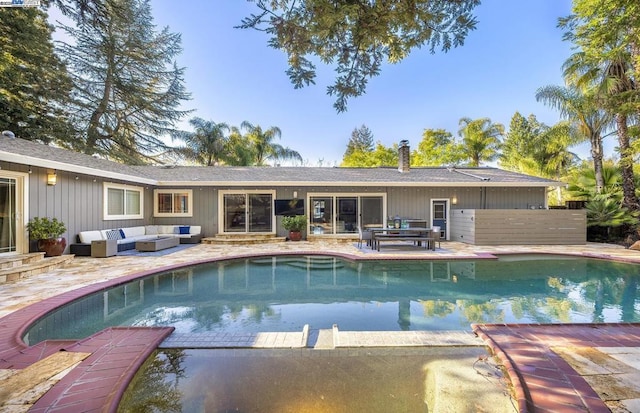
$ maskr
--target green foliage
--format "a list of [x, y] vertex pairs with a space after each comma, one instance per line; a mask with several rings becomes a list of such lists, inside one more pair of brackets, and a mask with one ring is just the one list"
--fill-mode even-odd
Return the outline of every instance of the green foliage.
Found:
[[626, 208], [621, 206], [620, 202], [612, 197], [605, 195], [598, 195], [586, 204], [587, 216], [587, 226], [617, 227], [624, 225], [638, 225], [638, 212], [630, 211]]
[[235, 166], [248, 166], [253, 164], [253, 158], [254, 160], [251, 144], [246, 137], [242, 135], [241, 131], [236, 127], [231, 127], [231, 133], [228, 138], [227, 144], [228, 148], [224, 160], [226, 165]]
[[154, 152], [168, 149], [160, 137], [174, 132], [174, 125], [188, 113], [177, 109], [183, 101], [189, 98], [183, 83], [184, 69], [177, 66], [173, 59], [181, 51], [179, 34], [170, 33], [168, 27], [156, 32], [148, 0], [105, 0], [105, 14], [90, 20], [82, 20], [81, 11], [74, 11], [69, 17], [78, 22], [78, 28], [63, 26], [64, 30], [74, 41], [62, 44], [59, 50], [72, 74], [74, 86], [74, 104], [69, 108], [74, 114], [72, 120], [80, 132], [71, 148], [89, 154], [98, 154], [128, 163], [145, 163]]
[[46, 14], [37, 8], [0, 8], [0, 84], [0, 124], [3, 130], [12, 130], [17, 137], [29, 140], [37, 140], [44, 143], [59, 142], [72, 136], [72, 128], [67, 120], [67, 113], [64, 109], [68, 103], [71, 84], [64, 65], [55, 54], [51, 34], [53, 30], [48, 24]]
[[459, 123], [460, 127], [459, 134], [462, 138], [462, 143], [463, 151], [467, 160], [469, 160], [471, 166], [477, 167], [484, 161], [492, 161], [498, 158], [501, 145], [501, 138], [504, 133], [504, 126], [498, 123], [494, 123], [488, 118], [484, 118], [473, 120], [469, 118], [462, 118]]
[[296, 89], [315, 83], [315, 66], [310, 57], [315, 56], [324, 64], [336, 64], [336, 82], [327, 88], [328, 95], [337, 97], [334, 106], [338, 112], [346, 111], [348, 98], [364, 94], [369, 77], [378, 76], [385, 59], [391, 63], [401, 62], [412, 50], [426, 45], [432, 54], [438, 49], [446, 52], [452, 47], [461, 46], [470, 30], [475, 29], [476, 21], [471, 11], [479, 4], [479, 0], [442, 1], [420, 0], [371, 1], [359, 0], [341, 1], [327, 0], [281, 0], [277, 1], [256, 1], [259, 12], [242, 20], [241, 28], [253, 28], [266, 32], [270, 37], [268, 44], [287, 53], [289, 65], [287, 74]]
[[573, 79], [578, 84], [586, 84], [596, 89], [596, 95], [599, 105], [610, 113], [615, 115], [616, 129], [620, 158], [619, 165], [621, 170], [623, 194], [623, 205], [635, 211], [640, 211], [640, 201], [637, 197], [633, 174], [634, 148], [631, 142], [632, 135], [629, 131], [629, 126], [636, 123], [637, 115], [640, 111], [640, 90], [636, 86], [640, 77], [640, 15], [640, 4], [634, 0], [574, 0], [574, 14], [560, 23], [568, 30], [565, 37], [575, 43], [582, 51], [577, 55], [578, 63], [574, 67], [578, 68]]
[[64, 223], [55, 218], [54, 219], [35, 217], [28, 222], [26, 227], [31, 239], [37, 240], [42, 239], [57, 238], [67, 231]]
[[259, 125], [254, 125], [247, 121], [243, 121], [240, 127], [247, 131], [245, 138], [250, 145], [253, 159], [253, 164], [257, 166], [261, 166], [265, 165], [267, 160], [271, 160], [275, 162], [279, 160], [292, 160], [302, 162], [302, 157], [298, 152], [287, 147], [275, 143], [276, 139], [281, 137], [281, 130], [277, 127], [273, 126], [264, 131]]
[[451, 133], [442, 129], [424, 129], [422, 139], [418, 144], [417, 149], [412, 152], [411, 162], [412, 166], [433, 166], [456, 165], [460, 163], [465, 157], [462, 145], [456, 142], [455, 139]]
[[351, 155], [355, 152], [369, 152], [373, 150], [374, 146], [373, 134], [369, 128], [363, 125], [359, 128], [354, 129], [352, 133], [345, 152], [344, 157], [347, 157]]
[[228, 140], [225, 136], [224, 132], [229, 130], [229, 126], [224, 123], [217, 123], [196, 117], [189, 121], [190, 125], [194, 128], [194, 132], [179, 131], [173, 137], [184, 141], [186, 145], [177, 149], [177, 151], [188, 159], [192, 160], [201, 165], [210, 166], [218, 164], [224, 158], [227, 151]]
[[587, 165], [583, 165], [572, 172], [569, 178], [568, 192], [574, 199], [587, 200], [593, 199], [599, 194], [606, 195], [609, 197], [620, 201], [622, 197], [620, 169], [611, 163], [604, 163], [602, 171], [603, 185], [598, 191], [594, 169]]
[[[575, 135], [575, 141], [589, 141], [591, 156], [593, 161], [596, 180], [599, 188], [603, 185], [602, 174], [604, 152], [602, 134], [611, 123], [612, 119], [610, 115], [599, 106], [594, 89], [574, 86], [565, 87], [555, 86], [546, 86], [539, 89], [536, 94], [536, 99], [560, 111], [561, 116], [568, 122]], [[581, 70], [571, 62], [565, 68], [565, 75], [570, 77]]]
[[297, 232], [301, 231], [306, 227], [307, 223], [307, 219], [306, 215], [296, 215], [292, 216], [284, 216], [282, 219], [282, 225], [286, 230], [291, 231]]
[[398, 163], [398, 148], [396, 144], [389, 148], [378, 142], [373, 150], [367, 151], [355, 151], [348, 156], [343, 157], [341, 164], [342, 167], [397, 167]]

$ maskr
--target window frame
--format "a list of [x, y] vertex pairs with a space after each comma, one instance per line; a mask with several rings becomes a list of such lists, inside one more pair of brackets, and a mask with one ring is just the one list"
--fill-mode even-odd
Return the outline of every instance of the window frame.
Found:
[[[107, 183], [103, 183], [103, 219], [106, 220], [140, 219], [144, 219], [144, 188], [140, 187], [121, 184]], [[124, 214], [112, 215], [109, 214], [109, 189], [123, 190], [123, 208]], [[127, 192], [137, 192], [139, 195], [139, 213], [127, 213], [126, 208], [126, 199]]]
[[[193, 189], [154, 189], [153, 193], [154, 211], [154, 217], [193, 217]], [[174, 209], [174, 196], [177, 194], [187, 194], [187, 213], [175, 212], [167, 213], [163, 212], [159, 212], [159, 203], [158, 196], [161, 194], [165, 195], [170, 194], [172, 201], [172, 209]]]

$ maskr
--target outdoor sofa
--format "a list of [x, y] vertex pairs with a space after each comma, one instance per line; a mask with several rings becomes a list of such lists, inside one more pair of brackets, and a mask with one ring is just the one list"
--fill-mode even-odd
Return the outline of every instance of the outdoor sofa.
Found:
[[179, 238], [181, 244], [187, 244], [198, 243], [202, 240], [201, 226], [183, 225], [148, 225], [123, 228], [85, 231], [80, 232], [77, 237], [77, 242], [70, 245], [70, 253], [80, 256], [91, 256], [91, 242], [102, 240], [116, 240], [118, 252], [133, 249], [134, 249], [136, 241], [140, 241], [149, 240], [166, 237], [175, 237]]

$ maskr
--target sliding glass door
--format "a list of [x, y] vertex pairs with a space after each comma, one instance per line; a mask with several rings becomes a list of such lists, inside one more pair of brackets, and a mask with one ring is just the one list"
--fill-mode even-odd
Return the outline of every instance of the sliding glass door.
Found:
[[24, 210], [26, 201], [25, 197], [28, 175], [24, 174], [7, 171], [0, 171], [0, 255], [8, 254], [23, 253], [29, 250], [25, 234], [26, 217]]
[[233, 192], [221, 192], [222, 202], [222, 232], [227, 233], [269, 233], [273, 231], [273, 214], [272, 209], [274, 193]]
[[16, 204], [17, 188], [15, 179], [7, 178], [0, 178], [0, 253], [14, 252], [17, 250], [16, 237]]
[[311, 208], [310, 216], [311, 233], [317, 235], [354, 234], [358, 232], [358, 227], [373, 226], [383, 226], [385, 194], [369, 194], [365, 195], [355, 194], [312, 194], [308, 197]]

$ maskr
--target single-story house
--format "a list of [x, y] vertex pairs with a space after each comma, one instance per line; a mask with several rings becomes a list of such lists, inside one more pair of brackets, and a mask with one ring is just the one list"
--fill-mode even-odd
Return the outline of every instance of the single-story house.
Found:
[[28, 252], [29, 246], [26, 224], [33, 217], [55, 217], [66, 223], [68, 244], [73, 243], [80, 231], [147, 225], [200, 225], [204, 236], [268, 234], [286, 236], [286, 231], [281, 226], [281, 214], [303, 212], [308, 218], [306, 237], [357, 237], [358, 226], [383, 225], [396, 218], [425, 220], [431, 225], [440, 226], [443, 239], [479, 244], [577, 244], [586, 242], [586, 218], [583, 210], [554, 210], [546, 208], [547, 191], [564, 183], [489, 167], [432, 167], [410, 168], [408, 142], [402, 141], [399, 148], [399, 164], [398, 168], [281, 167], [130, 166], [47, 145], [2, 135], [0, 139], [0, 254]]

